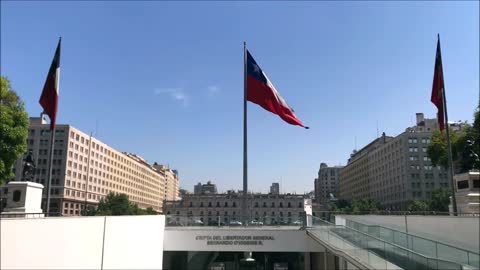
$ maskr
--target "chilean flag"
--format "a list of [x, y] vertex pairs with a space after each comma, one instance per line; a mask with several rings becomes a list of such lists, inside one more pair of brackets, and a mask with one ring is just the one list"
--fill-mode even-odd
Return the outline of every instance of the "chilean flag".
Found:
[[59, 87], [60, 65], [60, 57], [61, 39], [60, 39], [57, 46], [54, 57], [51, 64], [43, 89], [39, 102], [43, 109], [45, 114], [49, 115], [50, 121], [50, 130], [53, 130], [55, 128], [57, 109], [58, 105]]
[[443, 71], [441, 55], [440, 40], [438, 36], [436, 53], [433, 82], [432, 86], [431, 101], [438, 109], [437, 114], [437, 119], [439, 126], [440, 131], [444, 130], [445, 123], [443, 98], [444, 90], [444, 84]]
[[279, 94], [273, 85], [251, 55], [247, 49], [247, 95], [247, 100], [257, 104], [266, 110], [276, 114], [286, 122], [293, 125], [298, 125], [307, 129], [309, 127], [304, 126], [300, 120], [294, 115], [293, 111]]

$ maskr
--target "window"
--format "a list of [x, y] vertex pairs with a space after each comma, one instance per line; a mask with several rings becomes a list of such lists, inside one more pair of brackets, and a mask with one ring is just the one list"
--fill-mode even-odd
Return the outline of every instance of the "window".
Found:
[[236, 202], [233, 202], [233, 207], [236, 207]]
[[19, 202], [21, 197], [21, 191], [17, 190], [16, 189], [13, 193], [13, 198], [12, 198], [14, 202]]
[[480, 188], [480, 180], [473, 180], [473, 188]]
[[458, 181], [457, 184], [458, 189], [465, 189], [469, 187], [468, 180], [464, 180], [462, 181]]

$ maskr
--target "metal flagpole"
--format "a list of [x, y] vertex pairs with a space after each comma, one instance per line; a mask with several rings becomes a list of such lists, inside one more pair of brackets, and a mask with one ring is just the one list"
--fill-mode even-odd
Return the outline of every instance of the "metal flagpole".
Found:
[[55, 139], [55, 132], [56, 128], [55, 127], [49, 132], [51, 132], [50, 145], [50, 155], [48, 171], [47, 186], [46, 206], [46, 210], [45, 212], [47, 216], [50, 214], [50, 204], [51, 188], [52, 172], [53, 168], [52, 167], [54, 147]]
[[[440, 68], [441, 68], [442, 80], [442, 84], [443, 86], [441, 90], [442, 92], [442, 98], [444, 114], [445, 125], [446, 129], [446, 133], [448, 152], [448, 165], [449, 177], [451, 182], [452, 198], [452, 205], [454, 216], [457, 216], [458, 212], [457, 211], [457, 206], [455, 194], [455, 182], [453, 176], [453, 168], [452, 155], [451, 144], [449, 134], [449, 127], [448, 120], [447, 107], [445, 91], [445, 87], [443, 71], [443, 62]], [[440, 39], [438, 34], [439, 47], [440, 46]]]
[[243, 188], [242, 211], [242, 216], [244, 224], [242, 225], [247, 226], [247, 205], [248, 181], [247, 158], [247, 59], [246, 42], [243, 43], [244, 47], [244, 92], [243, 115], [244, 120], [243, 123]]
[[455, 194], [455, 182], [453, 176], [454, 175], [453, 170], [452, 154], [451, 145], [449, 134], [448, 116], [447, 112], [446, 101], [445, 91], [444, 86], [442, 89], [443, 105], [445, 117], [446, 135], [447, 139], [448, 155], [448, 165], [449, 177], [451, 182], [452, 200], [452, 205], [454, 216], [457, 216], [458, 212], [457, 211], [457, 204]]

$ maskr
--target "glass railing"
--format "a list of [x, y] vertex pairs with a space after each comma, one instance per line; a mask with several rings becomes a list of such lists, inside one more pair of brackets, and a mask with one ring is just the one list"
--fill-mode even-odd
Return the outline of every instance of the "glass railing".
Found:
[[312, 226], [307, 229], [308, 232], [312, 237], [317, 238], [332, 248], [342, 252], [350, 256], [367, 265], [369, 269], [439, 269], [463, 269], [462, 264], [427, 256], [398, 245], [368, 234], [359, 230], [341, 225], [336, 225], [332, 223], [313, 217]]
[[241, 219], [227, 216], [212, 216], [174, 215], [166, 215], [166, 227], [183, 226], [195, 226], [218, 227], [241, 227], [245, 226], [252, 227], [262, 227], [266, 226], [275, 227], [302, 227], [304, 224], [304, 218], [284, 216], [265, 216], [249, 218], [247, 224], [241, 221]]
[[480, 261], [479, 263], [480, 254], [436, 241], [413, 235], [403, 232], [377, 225], [367, 225], [350, 220], [346, 220], [346, 226], [376, 237], [388, 242], [408, 249], [427, 256], [472, 266], [476, 268], [480, 268]]

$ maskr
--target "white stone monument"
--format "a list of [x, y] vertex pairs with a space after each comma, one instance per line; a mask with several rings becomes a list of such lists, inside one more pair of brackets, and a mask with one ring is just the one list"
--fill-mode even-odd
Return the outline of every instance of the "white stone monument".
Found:
[[19, 217], [30, 218], [45, 217], [41, 208], [42, 198], [43, 185], [38, 183], [26, 181], [13, 181], [8, 183], [3, 187], [6, 192], [6, 206], [1, 214], [0, 214], [2, 218]]

